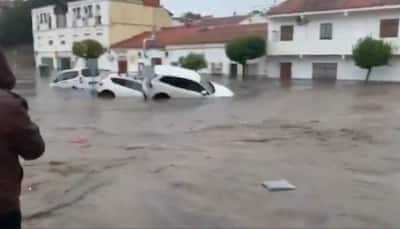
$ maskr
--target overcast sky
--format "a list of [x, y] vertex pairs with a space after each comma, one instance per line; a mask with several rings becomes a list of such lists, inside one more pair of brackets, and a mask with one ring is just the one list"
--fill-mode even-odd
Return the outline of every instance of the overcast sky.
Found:
[[275, 0], [161, 0], [161, 3], [168, 9], [177, 16], [181, 16], [183, 12], [191, 11], [196, 13], [200, 13], [204, 15], [209, 15], [211, 14], [217, 16], [229, 16], [236, 12], [240, 14], [246, 13], [256, 9], [264, 9], [268, 7]]

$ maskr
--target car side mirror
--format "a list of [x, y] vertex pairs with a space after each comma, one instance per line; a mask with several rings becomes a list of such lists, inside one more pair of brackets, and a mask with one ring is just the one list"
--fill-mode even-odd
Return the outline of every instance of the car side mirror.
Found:
[[205, 90], [204, 90], [200, 93], [204, 96], [207, 96], [208, 94], [209, 93]]

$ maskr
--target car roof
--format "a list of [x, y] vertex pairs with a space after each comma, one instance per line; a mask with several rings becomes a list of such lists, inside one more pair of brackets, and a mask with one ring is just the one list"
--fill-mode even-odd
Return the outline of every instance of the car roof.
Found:
[[179, 67], [167, 65], [157, 65], [159, 66], [155, 66], [155, 72], [157, 75], [164, 76], [172, 76], [174, 77], [188, 79], [193, 81], [200, 82], [201, 81], [201, 77], [197, 72], [187, 69]]

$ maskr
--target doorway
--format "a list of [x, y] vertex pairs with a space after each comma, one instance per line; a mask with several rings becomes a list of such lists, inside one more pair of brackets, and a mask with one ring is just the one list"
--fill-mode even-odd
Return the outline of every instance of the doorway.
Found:
[[127, 70], [128, 66], [127, 60], [119, 60], [118, 63], [118, 74], [126, 74], [128, 69]]
[[238, 74], [238, 65], [233, 63], [231, 64], [230, 65], [230, 76], [232, 77], [236, 77]]
[[288, 81], [292, 79], [292, 63], [281, 63], [280, 66], [280, 79], [283, 81]]

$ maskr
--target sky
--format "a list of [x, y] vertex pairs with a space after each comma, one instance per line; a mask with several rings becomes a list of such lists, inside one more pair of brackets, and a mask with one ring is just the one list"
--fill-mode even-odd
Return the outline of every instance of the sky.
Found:
[[176, 16], [181, 16], [185, 12], [190, 11], [204, 15], [225, 16], [229, 16], [236, 12], [239, 14], [243, 14], [258, 9], [265, 9], [276, 0], [161, 0], [161, 4], [165, 6], [169, 10]]

